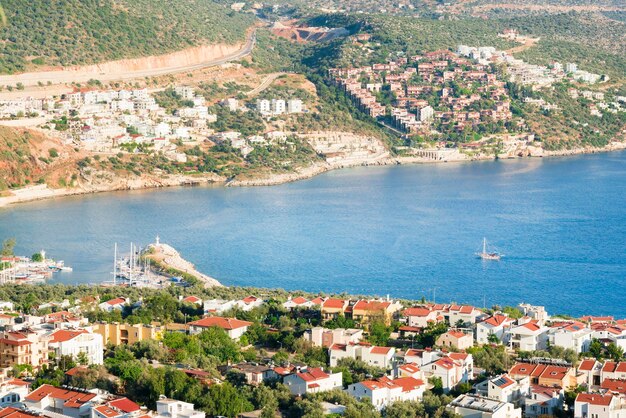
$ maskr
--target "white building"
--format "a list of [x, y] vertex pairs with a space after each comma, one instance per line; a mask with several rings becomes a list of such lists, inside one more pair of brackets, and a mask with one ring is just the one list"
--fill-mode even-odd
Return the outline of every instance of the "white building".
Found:
[[213, 327], [217, 327], [223, 329], [228, 334], [231, 339], [238, 340], [247, 330], [252, 323], [250, 322], [239, 320], [234, 318], [214, 317], [206, 317], [199, 320], [189, 323], [189, 334], [198, 334], [207, 329]]
[[407, 318], [407, 323], [409, 326], [423, 328], [427, 327], [429, 324], [443, 321], [443, 317], [439, 315], [439, 313], [426, 307], [412, 307], [407, 309], [403, 311], [403, 316]]
[[507, 373], [502, 375], [493, 377], [477, 385], [476, 390], [479, 395], [504, 402], [516, 404], [530, 393], [530, 380], [528, 377], [524, 377], [516, 379], [511, 378]]
[[312, 368], [304, 371], [291, 374], [283, 378], [283, 382], [289, 389], [293, 395], [300, 396], [309, 393], [315, 393], [333, 390], [342, 388], [343, 384], [341, 372], [332, 374], [324, 372], [322, 368]]
[[574, 73], [578, 70], [577, 68], [577, 64], [573, 63], [566, 63], [565, 70], [568, 73]]
[[550, 344], [564, 348], [572, 349], [576, 352], [579, 353], [588, 351], [589, 345], [591, 343], [593, 331], [584, 324], [579, 322], [573, 322], [553, 327], [549, 332], [549, 338]]
[[303, 105], [302, 100], [298, 99], [289, 99], [287, 103], [287, 112], [290, 113], [301, 113], [303, 110]]
[[82, 418], [90, 415], [92, 407], [99, 401], [99, 397], [94, 393], [83, 391], [79, 391], [53, 386], [48, 384], [44, 384], [26, 396], [23, 402], [28, 409], [43, 413], [48, 416], [52, 413], [61, 414], [73, 418]]
[[555, 412], [563, 409], [564, 397], [564, 389], [558, 387], [554, 387], [535, 385], [531, 385], [529, 394], [524, 400], [525, 417], [552, 416], [556, 415]]
[[114, 310], [122, 310], [125, 305], [127, 305], [127, 299], [122, 297], [118, 297], [120, 298], [115, 298], [99, 304], [99, 308], [104, 311], [109, 312], [113, 311]]
[[19, 379], [8, 379], [0, 382], [0, 406], [4, 407], [22, 401], [27, 395], [29, 393], [30, 383]]
[[487, 344], [491, 335], [495, 336], [498, 340], [502, 341], [506, 332], [512, 325], [514, 321], [513, 319], [501, 314], [494, 314], [494, 315], [481, 322], [476, 324], [476, 341], [480, 344]]
[[602, 394], [579, 393], [576, 398], [574, 416], [576, 418], [622, 418], [626, 417], [626, 406], [621, 398], [610, 394], [600, 395]]
[[205, 413], [201, 411], [197, 411], [192, 403], [189, 403], [167, 398], [163, 396], [156, 403], [158, 416], [168, 418], [205, 418]]
[[459, 396], [447, 405], [447, 409], [464, 417], [475, 418], [521, 418], [521, 409], [514, 406], [513, 404], [509, 403], [482, 397], [475, 395], [466, 394]]
[[194, 97], [194, 89], [190, 87], [186, 86], [176, 86], [175, 89], [175, 93], [179, 96], [184, 100], [192, 100]]
[[533, 321], [510, 328], [507, 332], [508, 336], [506, 339], [508, 342], [509, 347], [516, 350], [529, 351], [543, 350], [547, 348], [548, 336], [549, 328], [540, 326]]
[[430, 106], [424, 106], [426, 107], [422, 107], [419, 111], [419, 119], [421, 122], [425, 122], [433, 119], [434, 117], [434, 109]]
[[313, 327], [312, 329], [305, 331], [304, 337], [315, 346], [320, 347], [330, 347], [334, 344], [346, 345], [359, 343], [363, 338], [363, 330], [359, 329], [345, 329], [341, 328], [333, 329], [328, 329], [321, 327]]
[[265, 99], [260, 99], [258, 100], [257, 101], [257, 111], [262, 114], [270, 114], [272, 111], [271, 104], [269, 100]]
[[369, 365], [385, 369], [392, 367], [395, 353], [395, 349], [391, 347], [379, 347], [366, 344], [358, 344], [351, 343], [347, 344], [334, 344], [329, 348], [330, 366], [335, 367], [341, 359], [347, 358], [359, 360], [363, 361]]
[[426, 386], [423, 381], [412, 377], [403, 377], [392, 380], [385, 376], [378, 379], [362, 381], [348, 386], [346, 392], [357, 399], [362, 400], [365, 398], [369, 398], [372, 404], [379, 410], [380, 410], [393, 403], [399, 401], [416, 401], [422, 398]]
[[272, 99], [271, 104], [271, 110], [274, 115], [278, 115], [283, 114], [286, 112], [286, 105], [285, 100], [279, 99]]
[[95, 333], [91, 333], [84, 329], [74, 330], [63, 329], [52, 332], [48, 347], [53, 350], [57, 358], [63, 355], [67, 355], [71, 356], [76, 360], [80, 353], [85, 353], [89, 364], [103, 364], [103, 352], [104, 348], [102, 335]]

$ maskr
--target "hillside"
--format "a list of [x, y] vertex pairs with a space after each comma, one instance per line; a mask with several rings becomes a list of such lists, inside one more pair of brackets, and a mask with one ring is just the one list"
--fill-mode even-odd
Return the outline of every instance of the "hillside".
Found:
[[87, 64], [125, 58], [160, 54], [204, 43], [231, 43], [245, 39], [245, 31], [253, 22], [252, 15], [234, 12], [226, 6], [215, 3], [211, 0], [163, 1], [142, 0], [2, 0], [6, 22], [0, 31], [0, 73], [11, 73], [46, 66]]
[[0, 191], [13, 188], [48, 182], [61, 186], [69, 185], [77, 179], [77, 168], [75, 163], [78, 153], [71, 148], [64, 145], [59, 141], [33, 131], [11, 128], [0, 126]]

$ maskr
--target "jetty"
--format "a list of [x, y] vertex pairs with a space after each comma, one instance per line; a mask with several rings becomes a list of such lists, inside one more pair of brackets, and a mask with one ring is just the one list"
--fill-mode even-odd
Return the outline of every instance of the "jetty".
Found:
[[187, 282], [192, 281], [196, 281], [201, 283], [208, 288], [222, 285], [218, 280], [200, 272], [195, 268], [194, 264], [184, 259], [176, 249], [169, 245], [161, 242], [157, 235], [155, 243], [149, 244], [143, 254], [141, 255], [152, 263], [160, 272], [160, 274], [166, 274], [170, 276], [176, 276], [180, 279]]

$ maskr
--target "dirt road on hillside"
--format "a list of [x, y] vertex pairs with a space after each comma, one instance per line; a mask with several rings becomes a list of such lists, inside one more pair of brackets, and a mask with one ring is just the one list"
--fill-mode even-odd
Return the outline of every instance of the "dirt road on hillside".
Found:
[[33, 86], [51, 84], [85, 83], [92, 79], [106, 82], [130, 80], [134, 79], [159, 76], [169, 74], [189, 72], [238, 60], [250, 54], [256, 44], [256, 31], [251, 31], [248, 35], [245, 43], [236, 45], [209, 45], [194, 47], [164, 55], [121, 60], [92, 65], [75, 67], [69, 67], [57, 70], [7, 75], [0, 76], [0, 85], [15, 85], [20, 82], [25, 86]]

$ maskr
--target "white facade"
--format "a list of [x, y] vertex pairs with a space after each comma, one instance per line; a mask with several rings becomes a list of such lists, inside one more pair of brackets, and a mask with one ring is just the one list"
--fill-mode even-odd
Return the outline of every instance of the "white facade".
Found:
[[157, 412], [159, 416], [167, 418], [205, 418], [205, 413], [201, 411], [197, 411], [192, 403], [189, 403], [163, 397], [157, 401]]
[[521, 409], [514, 406], [513, 404], [490, 399], [474, 395], [465, 394], [459, 396], [453, 401], [447, 405], [447, 409], [464, 417], [475, 418], [521, 418]]
[[315, 393], [333, 390], [342, 388], [343, 384], [342, 377], [342, 373], [329, 374], [318, 368], [314, 368], [306, 371], [292, 374], [284, 377], [283, 382], [289, 389], [293, 395], [300, 396], [309, 393]]
[[76, 360], [81, 352], [87, 356], [88, 364], [103, 364], [103, 352], [104, 348], [102, 335], [85, 331], [81, 332], [77, 332], [66, 330], [59, 330], [51, 334], [52, 339], [48, 345], [51, 350], [53, 350], [57, 358], [63, 355], [67, 355], [71, 356]]

